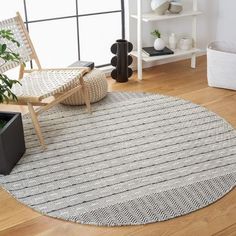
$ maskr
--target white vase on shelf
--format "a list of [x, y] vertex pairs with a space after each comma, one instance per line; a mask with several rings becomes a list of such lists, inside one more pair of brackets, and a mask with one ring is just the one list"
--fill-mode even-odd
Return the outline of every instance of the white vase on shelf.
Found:
[[169, 47], [174, 50], [177, 48], [177, 37], [175, 33], [172, 33], [169, 37]]
[[164, 49], [166, 45], [165, 41], [161, 38], [157, 38], [154, 43], [154, 47], [156, 51], [157, 50], [160, 51]]

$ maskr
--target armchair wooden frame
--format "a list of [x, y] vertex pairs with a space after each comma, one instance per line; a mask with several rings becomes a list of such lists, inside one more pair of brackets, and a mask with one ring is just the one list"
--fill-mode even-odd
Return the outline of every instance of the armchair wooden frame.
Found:
[[[34, 77], [42, 74], [53, 73], [57, 73], [61, 76], [63, 76], [63, 73], [70, 73], [71, 70], [75, 74], [78, 72], [76, 76], [68, 80], [68, 83], [63, 84], [49, 93], [45, 94], [41, 94], [38, 96], [33, 95], [33, 96], [28, 95], [16, 94], [18, 98], [17, 102], [13, 101], [9, 102], [12, 104], [23, 105], [27, 105], [32, 122], [36, 133], [40, 143], [44, 149], [46, 149], [46, 145], [41, 129], [38, 118], [39, 115], [51, 108], [70, 96], [79, 91], [81, 91], [88, 111], [91, 114], [91, 110], [89, 94], [83, 79], [83, 75], [88, 72], [89, 72], [90, 68], [63, 68], [43, 69], [41, 65], [29, 35], [24, 25], [24, 23], [19, 13], [17, 11], [16, 17], [0, 22], [0, 28], [4, 28], [11, 29], [15, 35], [20, 35], [20, 39], [21, 49], [26, 50], [26, 55], [22, 55], [22, 64], [11, 63], [1, 70], [1, 73], [20, 65], [19, 76], [19, 80], [27, 85], [27, 78], [23, 78], [27, 73], [27, 77]], [[24, 63], [32, 59], [37, 65], [37, 69], [27, 70], [25, 68]], [[49, 97], [53, 97], [49, 102], [44, 100]], [[18, 53], [21, 55], [21, 52]]]

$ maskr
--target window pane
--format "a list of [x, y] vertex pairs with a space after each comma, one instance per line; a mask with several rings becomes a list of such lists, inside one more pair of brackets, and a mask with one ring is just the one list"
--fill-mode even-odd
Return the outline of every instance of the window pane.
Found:
[[111, 46], [117, 39], [121, 38], [121, 13], [111, 13], [113, 14], [108, 14], [84, 17], [81, 17], [79, 21], [80, 25], [80, 42], [81, 60], [94, 61], [96, 65], [100, 65], [110, 63], [112, 55], [110, 51]]
[[0, 13], [0, 20], [1, 20], [13, 17], [15, 16], [17, 11], [20, 12], [21, 15], [24, 21], [25, 16], [24, 14], [24, 10], [23, 1], [21, 0], [1, 0]]
[[78, 0], [78, 6], [79, 14], [85, 14], [90, 13], [103, 12], [117, 10], [121, 10], [121, 0], [94, 0], [90, 1], [86, 0]]
[[28, 21], [34, 20], [38, 20], [41, 19], [58, 17], [75, 15], [76, 13], [76, 7], [75, 0], [26, 0], [27, 6]]
[[36, 51], [43, 67], [65, 67], [77, 60], [77, 43], [76, 24], [76, 20], [74, 17], [73, 19], [59, 20], [29, 24], [30, 35], [34, 45]]

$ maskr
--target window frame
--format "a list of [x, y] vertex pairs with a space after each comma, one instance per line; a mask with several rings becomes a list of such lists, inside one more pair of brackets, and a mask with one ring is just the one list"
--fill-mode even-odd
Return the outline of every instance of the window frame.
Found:
[[[83, 14], [79, 14], [79, 1], [81, 0], [75, 0], [76, 14], [74, 15], [60, 17], [46, 18], [35, 20], [31, 20], [33, 21], [28, 20], [28, 16], [27, 11], [28, 13], [27, 6], [27, 1], [30, 1], [28, 0], [23, 0], [23, 4], [25, 16], [24, 22], [27, 30], [29, 33], [30, 24], [48, 21], [61, 20], [65, 19], [74, 18], [76, 19], [77, 42], [77, 56], [78, 60], [81, 60], [80, 49], [80, 32], [79, 19], [82, 17], [87, 17], [96, 15], [107, 14], [120, 13], [121, 15], [121, 38], [124, 39], [125, 39], [126, 35], [125, 34], [125, 5], [124, 1], [126, 0], [120, 0], [121, 2], [121, 8], [120, 10], [106, 11], [102, 12], [98, 12]], [[97, 68], [99, 68], [111, 65], [110, 63], [106, 63], [108, 64], [96, 65]], [[31, 67], [33, 67], [32, 62], [31, 63]]]

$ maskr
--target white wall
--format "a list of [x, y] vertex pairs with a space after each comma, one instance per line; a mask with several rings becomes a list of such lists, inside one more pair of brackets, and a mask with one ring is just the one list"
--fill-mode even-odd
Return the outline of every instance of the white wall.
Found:
[[236, 5], [236, 1], [234, 0], [219, 0], [219, 13], [217, 29], [217, 34], [216, 36], [217, 40], [234, 41], [236, 41], [236, 32], [235, 28], [236, 28], [235, 24], [236, 20], [236, 11], [235, 13]]
[[[198, 0], [198, 8], [205, 14], [198, 16], [198, 32], [197, 36], [198, 46], [200, 48], [205, 52], [208, 43], [216, 38], [217, 27], [218, 9], [218, 0]], [[191, 35], [192, 20], [190, 16], [185, 18], [175, 19], [162, 22], [158, 22], [148, 23], [143, 22], [143, 46], [153, 46], [154, 38], [150, 34], [150, 32], [157, 28], [162, 32], [164, 38], [168, 39], [168, 35], [173, 32], [180, 36], [183, 35]], [[129, 28], [130, 33], [129, 36], [129, 40], [133, 43], [135, 48], [137, 41], [136, 20], [130, 17]], [[137, 0], [129, 0], [129, 14], [136, 14], [137, 8]], [[150, 4], [151, 0], [143, 0], [143, 13], [151, 11]], [[192, 0], [182, 0], [185, 10], [189, 10], [192, 9]], [[224, 2], [230, 0], [219, 0]]]

